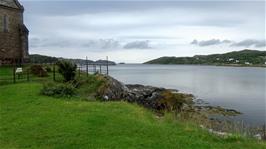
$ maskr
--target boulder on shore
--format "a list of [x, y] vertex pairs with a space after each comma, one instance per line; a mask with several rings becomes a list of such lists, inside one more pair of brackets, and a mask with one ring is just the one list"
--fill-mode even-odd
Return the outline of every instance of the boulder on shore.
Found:
[[[169, 92], [175, 95], [178, 91], [177, 90], [173, 90], [162, 88], [155, 87], [151, 86], [147, 86], [136, 84], [129, 84], [127, 85], [109, 76], [101, 76], [105, 81], [104, 85], [98, 90], [97, 96], [101, 98], [104, 101], [119, 101], [121, 100], [129, 102], [134, 102], [144, 106], [144, 107], [156, 110], [161, 110], [166, 109], [167, 104], [166, 106], [161, 100], [165, 98], [164, 95], [165, 92]], [[189, 95], [190, 98], [193, 95]]]

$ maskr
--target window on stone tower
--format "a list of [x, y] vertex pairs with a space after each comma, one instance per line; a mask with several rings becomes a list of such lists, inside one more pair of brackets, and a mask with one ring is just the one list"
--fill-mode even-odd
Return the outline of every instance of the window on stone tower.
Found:
[[3, 30], [4, 32], [8, 32], [9, 31], [8, 24], [8, 16], [6, 15], [4, 15], [3, 20]]

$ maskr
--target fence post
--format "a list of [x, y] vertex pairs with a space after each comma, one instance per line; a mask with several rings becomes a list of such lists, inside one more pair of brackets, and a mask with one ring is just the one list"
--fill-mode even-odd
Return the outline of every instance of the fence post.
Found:
[[29, 83], [29, 69], [27, 69], [27, 80]]
[[108, 60], [108, 56], [106, 57], [107, 61], [107, 75], [109, 75], [109, 71]]
[[93, 65], [94, 69], [94, 73], [96, 73], [96, 64]]
[[88, 78], [88, 57], [86, 55], [86, 75]]
[[16, 71], [15, 73], [16, 69], [16, 64], [14, 63], [16, 63], [14, 58], [13, 67], [13, 83], [16, 83], [16, 73], [15, 75]]
[[55, 63], [53, 63], [53, 79], [55, 82]]
[[266, 140], [266, 124], [264, 124], [263, 127], [263, 139]]
[[81, 68], [80, 70], [81, 67], [79, 65], [78, 70], [78, 74], [80, 78]]

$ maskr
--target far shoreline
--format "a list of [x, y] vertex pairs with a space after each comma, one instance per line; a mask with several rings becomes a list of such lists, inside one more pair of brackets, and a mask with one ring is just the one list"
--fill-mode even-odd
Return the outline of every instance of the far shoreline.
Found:
[[243, 65], [227, 64], [216, 64], [218, 65], [212, 64], [155, 64], [139, 63], [128, 63], [124, 64], [116, 64], [119, 65], [181, 65], [196, 66], [210, 66], [225, 67], [237, 67], [250, 68], [248, 67], [253, 68], [266, 68], [266, 65]]

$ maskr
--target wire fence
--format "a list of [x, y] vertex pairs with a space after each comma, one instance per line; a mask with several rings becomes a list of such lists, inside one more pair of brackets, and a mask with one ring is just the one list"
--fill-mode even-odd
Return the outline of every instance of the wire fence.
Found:
[[[42, 81], [48, 80], [55, 81], [63, 81], [63, 76], [59, 73], [57, 65], [55, 63], [51, 64], [44, 63], [46, 64], [27, 64], [19, 65], [15, 64], [6, 66], [0, 66], [0, 85], [10, 84], [23, 82]], [[96, 73], [108, 75], [109, 73], [109, 67], [108, 63], [98, 63], [100, 64], [94, 63], [87, 63], [85, 64], [77, 64], [76, 76], [79, 77], [83, 74], [87, 74], [87, 76], [90, 74], [94, 74]]]

